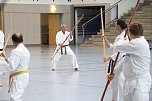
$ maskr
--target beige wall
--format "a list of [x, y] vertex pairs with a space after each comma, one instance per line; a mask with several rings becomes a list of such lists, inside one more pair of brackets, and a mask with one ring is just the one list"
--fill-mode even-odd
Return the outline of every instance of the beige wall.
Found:
[[35, 0], [34, 1], [32, 0], [1, 0], [1, 1], [9, 3], [16, 3], [20, 4], [18, 3], [23, 4], [69, 4], [67, 5], [74, 4], [89, 4], [104, 3], [108, 3], [111, 1], [109, 0], [82, 0], [84, 1], [80, 0], [71, 0], [71, 2], [68, 2], [68, 0], [54, 0], [54, 3], [53, 0], [37, 0], [39, 1]]
[[[12, 33], [19, 32], [23, 34], [24, 38], [24, 43], [27, 44], [39, 44], [40, 42], [40, 25], [39, 27], [40, 23], [40, 14], [24, 13], [5, 13], [5, 32], [7, 36], [10, 32]], [[11, 42], [8, 43], [11, 44]]]
[[[111, 19], [111, 12], [109, 10], [105, 15], [105, 24], [109, 23]], [[110, 4], [106, 4], [105, 6], [105, 10], [109, 8], [110, 6]]]
[[[6, 38], [8, 34], [11, 30], [12, 33], [17, 32], [19, 32], [23, 34], [24, 38], [24, 43], [27, 44], [40, 44], [41, 42], [41, 38], [40, 21], [40, 13], [59, 13], [63, 13], [63, 17], [62, 21], [68, 25], [68, 28], [70, 31], [71, 27], [71, 23], [73, 19], [71, 19], [71, 15], [73, 15], [71, 8], [73, 6], [67, 5], [58, 5], [56, 6], [57, 10], [54, 12], [51, 11], [50, 9], [50, 5], [24, 5], [10, 4], [6, 4], [4, 8], [4, 26], [3, 30], [6, 32]], [[8, 43], [11, 44], [11, 42]]]
[[[122, 0], [118, 5], [118, 17], [119, 19], [122, 15], [123, 17], [123, 14], [128, 12], [128, 11], [132, 9], [130, 8], [134, 8], [138, 0]], [[112, 5], [119, 1], [120, 0], [110, 0], [111, 4]], [[140, 0], [140, 3], [143, 3], [144, 1], [145, 0]], [[127, 6], [126, 7], [126, 5], [127, 5]]]

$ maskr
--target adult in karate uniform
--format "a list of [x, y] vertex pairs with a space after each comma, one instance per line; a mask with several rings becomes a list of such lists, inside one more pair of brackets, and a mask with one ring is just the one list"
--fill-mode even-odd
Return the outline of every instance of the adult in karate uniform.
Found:
[[[62, 28], [61, 31], [59, 31], [56, 35], [56, 45], [57, 45], [56, 49], [54, 53], [55, 53], [56, 53], [56, 55], [55, 55], [51, 61], [52, 72], [53, 71], [55, 71], [56, 67], [56, 66], [58, 62], [61, 57], [61, 56], [66, 55], [70, 55], [72, 59], [73, 66], [75, 71], [78, 71], [79, 70], [79, 66], [75, 55], [74, 53], [69, 46], [69, 44], [73, 39], [72, 33], [71, 35], [70, 32], [66, 31], [67, 30], [67, 26], [64, 24], [62, 24], [61, 27]], [[60, 50], [57, 52], [57, 54], [56, 52], [58, 49]], [[62, 44], [64, 42], [63, 46], [61, 46]], [[67, 39], [66, 41], [65, 42], [66, 37]], [[69, 35], [68, 39], [67, 37]], [[61, 49], [59, 49], [59, 48], [61, 47]]]
[[[148, 43], [143, 35], [143, 27], [141, 23], [137, 22], [133, 22], [129, 27], [129, 38], [132, 39], [128, 42], [127, 43], [124, 39], [119, 41], [117, 45], [115, 48], [117, 51], [126, 53], [126, 55], [121, 63], [116, 67], [115, 72], [115, 73], [119, 74], [122, 70], [125, 78], [124, 82], [123, 95], [123, 100], [121, 101], [149, 101], [149, 93], [151, 85], [150, 66], [151, 59], [150, 54], [149, 44]], [[108, 75], [109, 80], [111, 80], [112, 75]]]
[[24, 46], [23, 41], [23, 37], [20, 33], [16, 33], [12, 35], [12, 39], [14, 48], [11, 52], [9, 59], [6, 58], [4, 54], [1, 54], [1, 56], [3, 56], [7, 62], [8, 64], [8, 68], [7, 68], [10, 74], [9, 81], [9, 87], [10, 97], [10, 101], [22, 101], [22, 97], [25, 89], [27, 86], [29, 82], [29, 70], [28, 72], [30, 57], [30, 53], [26, 47]]
[[[111, 68], [115, 61], [117, 53], [119, 52], [115, 50], [114, 49], [114, 48], [117, 44], [118, 41], [124, 38], [127, 26], [127, 25], [124, 20], [119, 19], [119, 21], [118, 19], [115, 25], [115, 28], [118, 33], [120, 33], [115, 39], [114, 43], [112, 44], [108, 41], [106, 37], [104, 37], [105, 39], [106, 44], [109, 46], [112, 51], [112, 52], [111, 56], [107, 57], [109, 56], [105, 57], [104, 61], [105, 60], [106, 61], [110, 60], [108, 69], [108, 73], [109, 73]], [[112, 101], [122, 101], [123, 84], [123, 80], [124, 78], [123, 73], [117, 74], [119, 75], [115, 74], [115, 76], [114, 81], [113, 79], [111, 83], [112, 95]], [[121, 53], [119, 56], [117, 64], [118, 62], [119, 64], [119, 62], [123, 57], [125, 54], [126, 53]]]

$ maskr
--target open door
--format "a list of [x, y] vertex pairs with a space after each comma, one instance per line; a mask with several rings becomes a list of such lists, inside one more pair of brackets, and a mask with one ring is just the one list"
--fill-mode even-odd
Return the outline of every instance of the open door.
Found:
[[48, 19], [49, 33], [49, 45], [53, 46], [56, 45], [56, 34], [60, 29], [60, 15], [58, 14], [48, 14]]

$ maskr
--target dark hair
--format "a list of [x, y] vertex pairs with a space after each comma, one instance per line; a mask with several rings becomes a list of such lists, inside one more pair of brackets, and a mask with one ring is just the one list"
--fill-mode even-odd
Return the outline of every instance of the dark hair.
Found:
[[18, 33], [14, 33], [12, 36], [12, 41], [14, 41], [16, 43], [22, 43], [23, 42], [23, 38], [22, 34]]
[[129, 26], [129, 30], [132, 35], [144, 36], [143, 35], [143, 28], [142, 23], [138, 22], [132, 22]]
[[118, 19], [116, 24], [120, 26], [122, 30], [123, 30], [128, 27], [127, 26], [127, 25], [124, 20], [119, 19], [119, 21]]

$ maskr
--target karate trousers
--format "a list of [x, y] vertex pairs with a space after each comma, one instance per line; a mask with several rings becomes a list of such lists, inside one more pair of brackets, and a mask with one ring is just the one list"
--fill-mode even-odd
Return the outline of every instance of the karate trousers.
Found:
[[149, 93], [151, 86], [151, 78], [150, 73], [145, 74], [147, 73], [145, 73], [143, 77], [135, 78], [130, 78], [133, 80], [125, 80], [124, 85], [124, 90], [123, 88], [124, 92], [123, 90], [124, 97], [123, 101], [149, 101]]
[[[59, 60], [61, 57], [61, 55], [62, 57], [65, 53], [65, 49], [63, 46], [62, 51], [63, 51], [63, 55], [61, 53], [61, 49], [58, 51], [54, 57], [51, 62], [51, 67], [52, 69], [56, 69], [57, 64]], [[75, 68], [79, 68], [79, 67], [76, 57], [74, 53], [69, 46], [66, 46], [66, 51], [68, 56], [69, 54], [72, 59], [73, 67]], [[59, 47], [56, 48], [56, 49], [57, 50]], [[68, 59], [67, 61], [69, 61]], [[56, 52], [56, 51], [55, 50], [55, 52]]]
[[124, 77], [122, 72], [117, 76], [115, 76], [115, 77], [111, 82], [112, 96], [112, 100], [117, 101], [122, 101], [123, 95], [122, 97], [123, 91], [123, 83]]
[[29, 82], [29, 73], [24, 73], [26, 74], [23, 74], [13, 77], [13, 79], [11, 83], [10, 94], [10, 101], [22, 101], [23, 97], [23, 95], [24, 91], [27, 86]]

